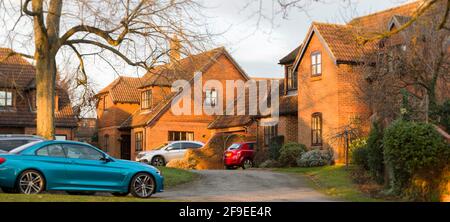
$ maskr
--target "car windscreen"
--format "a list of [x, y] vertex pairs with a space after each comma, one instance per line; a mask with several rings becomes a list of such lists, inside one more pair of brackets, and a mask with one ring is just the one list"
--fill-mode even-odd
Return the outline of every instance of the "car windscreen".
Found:
[[35, 141], [28, 143], [18, 147], [8, 152], [14, 154], [19, 154], [26, 149], [42, 141]]
[[233, 144], [227, 149], [230, 150], [235, 150], [240, 148], [240, 144]]
[[35, 141], [34, 140], [20, 139], [8, 139], [6, 140], [0, 140], [0, 150], [2, 150], [8, 152], [16, 148], [29, 143], [33, 141]]
[[166, 143], [164, 143], [154, 149], [155, 150], [159, 150], [167, 146], [169, 144]]

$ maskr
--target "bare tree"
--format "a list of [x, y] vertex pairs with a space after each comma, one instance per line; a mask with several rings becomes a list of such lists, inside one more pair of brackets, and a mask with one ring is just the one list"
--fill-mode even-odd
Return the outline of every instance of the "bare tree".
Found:
[[[366, 83], [361, 83], [363, 95], [363, 100], [368, 102], [373, 111], [383, 120], [389, 122], [400, 116], [408, 116], [408, 118], [427, 122], [430, 116], [444, 100], [448, 100], [450, 95], [449, 89], [450, 83], [449, 67], [450, 63], [450, 30], [441, 28], [442, 24], [438, 21], [449, 11], [441, 5], [436, 4], [416, 22], [403, 31], [383, 39], [375, 45], [376, 49], [369, 53], [365, 53], [364, 64], [360, 67], [364, 74]], [[444, 24], [445, 28], [450, 25], [449, 19]], [[440, 2], [446, 4], [445, 0]]]
[[[244, 9], [252, 8], [256, 8], [252, 15], [252, 16], [257, 17], [257, 27], [264, 20], [268, 21], [273, 24], [276, 19], [280, 17], [284, 19], [288, 18], [290, 13], [294, 13], [299, 11], [303, 13], [307, 13], [309, 7], [315, 3], [322, 3], [326, 4], [332, 2], [329, 0], [274, 0], [270, 1], [260, 0], [248, 0], [248, 2]], [[450, 0], [418, 0], [421, 4], [413, 14], [410, 20], [395, 30], [389, 30], [384, 32], [370, 33], [365, 33], [368, 34], [359, 36], [359, 42], [362, 44], [375, 41], [392, 36], [405, 30], [421, 19], [422, 16], [430, 11], [433, 6], [440, 4], [440, 6], [445, 13], [441, 14], [439, 18], [436, 19], [438, 29], [450, 30], [450, 26], [445, 22], [448, 20], [450, 11]], [[350, 6], [356, 2], [356, 0], [340, 0], [341, 2]]]
[[[79, 60], [78, 74], [75, 78], [78, 85], [86, 85], [88, 81], [84, 59], [90, 56], [96, 56], [110, 63], [117, 59], [123, 60], [126, 64], [148, 70], [154, 65], [165, 61], [165, 57], [170, 54], [170, 48], [165, 47], [167, 42], [177, 36], [177, 40], [183, 43], [183, 53], [187, 54], [191, 51], [201, 50], [210, 35], [201, 22], [200, 4], [192, 0], [97, 0], [74, 0], [70, 1], [58, 0], [1, 0], [0, 5], [0, 16], [3, 22], [3, 27], [7, 27], [5, 39], [14, 52], [34, 60], [36, 71], [37, 103], [37, 134], [46, 138], [54, 138], [54, 97], [59, 56], [68, 50], [72, 51], [71, 55]], [[27, 50], [31, 54], [21, 53], [16, 49]]]

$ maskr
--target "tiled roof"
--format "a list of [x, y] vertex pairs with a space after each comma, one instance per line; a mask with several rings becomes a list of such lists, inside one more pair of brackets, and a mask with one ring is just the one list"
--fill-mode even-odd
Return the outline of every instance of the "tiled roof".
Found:
[[[32, 94], [27, 90], [29, 90], [28, 86], [34, 82], [36, 73], [34, 67], [27, 61], [17, 54], [11, 54], [11, 49], [0, 48], [0, 88], [6, 88], [14, 90], [15, 98], [15, 105], [13, 108], [0, 110], [0, 126], [21, 127], [28, 126], [32, 127], [36, 125], [36, 112], [32, 111], [30, 104]], [[57, 93], [58, 95], [58, 110], [55, 114], [55, 125], [58, 127], [77, 127], [77, 122], [72, 109], [69, 96], [65, 90], [58, 87]]]
[[222, 53], [225, 49], [221, 47], [202, 53], [195, 55], [189, 56], [185, 58], [175, 62], [165, 65], [158, 66], [149, 71], [143, 78], [143, 83], [141, 87], [156, 86], [154, 85], [163, 86], [171, 86], [172, 83], [177, 80], [190, 80], [193, 78], [194, 72], [202, 70], [207, 69], [212, 60], [214, 60], [216, 55]]
[[358, 42], [358, 30], [351, 26], [347, 25], [330, 24], [324, 23], [319, 23], [315, 22], [313, 25], [315, 29], [319, 32], [321, 36], [325, 41], [334, 57], [338, 62], [352, 62], [359, 61], [363, 53], [371, 51], [376, 43], [372, 42], [363, 45]]
[[[156, 67], [154, 73], [148, 73], [143, 77], [144, 83], [141, 87], [153, 86], [155, 85], [170, 86], [172, 82], [178, 79], [183, 79], [192, 82], [193, 81], [195, 72], [205, 72], [210, 66], [216, 62], [220, 55], [228, 54], [223, 47], [215, 49], [180, 60], [178, 64], [176, 65], [165, 67]], [[160, 102], [151, 110], [142, 110], [138, 109], [133, 115], [121, 124], [121, 128], [137, 127], [151, 124], [157, 118], [170, 108], [171, 101], [172, 101], [178, 93], [170, 93], [166, 98], [166, 99]], [[162, 74], [163, 77], [156, 76], [156, 73]]]
[[366, 53], [370, 53], [377, 49], [377, 42], [373, 41], [363, 44], [359, 41], [362, 37], [369, 38], [375, 34], [388, 30], [388, 25], [392, 19], [397, 19], [394, 21], [404, 24], [417, 9], [420, 5], [422, 1], [417, 1], [379, 12], [356, 18], [345, 24], [333, 24], [317, 22], [313, 22], [310, 29], [309, 34], [303, 44], [304, 46], [298, 56], [296, 62], [296, 66], [302, 58], [302, 54], [310, 41], [312, 34], [318, 34], [328, 48], [337, 63], [342, 62], [359, 62]]
[[284, 65], [293, 63], [295, 61], [296, 57], [300, 50], [302, 46], [301, 44], [300, 46], [299, 46], [288, 54], [279, 61], [279, 64]]
[[114, 103], [140, 103], [140, 95], [138, 87], [142, 85], [142, 81], [141, 78], [138, 78], [121, 76], [115, 80], [110, 84], [99, 92], [97, 95], [100, 95], [105, 93], [109, 93]]
[[349, 25], [362, 27], [368, 31], [373, 32], [379, 32], [387, 29], [388, 22], [391, 20], [392, 16], [397, 15], [402, 16], [406, 16], [408, 17], [413, 15], [413, 14], [422, 3], [422, 1], [418, 0], [420, 1], [416, 1], [396, 7], [381, 11], [352, 19], [348, 24]]

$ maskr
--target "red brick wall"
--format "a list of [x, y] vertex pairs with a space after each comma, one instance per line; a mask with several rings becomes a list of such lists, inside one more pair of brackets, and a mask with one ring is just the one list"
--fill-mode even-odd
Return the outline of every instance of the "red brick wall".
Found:
[[[322, 134], [323, 142], [323, 148], [332, 147], [326, 139], [339, 124], [338, 107], [337, 69], [335, 64], [327, 50], [322, 45], [316, 35], [314, 34], [302, 60], [299, 66], [298, 75], [298, 94], [299, 98], [298, 109], [298, 137], [299, 143], [305, 144], [307, 147], [312, 148], [311, 143], [311, 120], [312, 114], [318, 112], [322, 113], [323, 121], [323, 130]], [[319, 77], [311, 77], [311, 52], [320, 51], [322, 56], [322, 75]], [[338, 147], [333, 147], [336, 153], [338, 151]]]
[[[369, 113], [366, 105], [362, 102], [362, 98], [358, 94], [357, 82], [361, 75], [355, 71], [351, 65], [335, 64], [330, 54], [322, 44], [317, 36], [314, 34], [299, 67], [299, 88], [298, 92], [299, 96], [298, 135], [299, 142], [304, 144], [311, 148], [311, 120], [312, 114], [318, 112], [322, 113], [323, 122], [322, 131], [323, 148], [332, 148], [335, 153], [336, 161], [340, 162], [344, 161], [344, 148], [342, 144], [332, 138], [339, 130], [339, 128], [348, 124], [354, 119], [357, 118], [361, 120], [363, 124], [363, 130], [368, 131]], [[311, 77], [311, 62], [310, 53], [320, 51], [322, 55], [322, 75], [319, 77]]]
[[[98, 125], [99, 129], [107, 127], [119, 126], [132, 114], [139, 108], [139, 104], [123, 103], [113, 103], [109, 95], [107, 93], [105, 96], [100, 98], [97, 109]], [[105, 110], [103, 110], [102, 105], [104, 98], [107, 102], [107, 106]]]
[[278, 134], [284, 136], [285, 143], [290, 142], [297, 142], [298, 140], [298, 119], [297, 115], [285, 115], [287, 116], [282, 116], [280, 117], [280, 121], [278, 127]]
[[[118, 127], [108, 127], [106, 128], [102, 128], [98, 130], [98, 142], [99, 148], [106, 152], [113, 157], [118, 158], [120, 158], [120, 143], [121, 133], [118, 129]], [[108, 148], [106, 149], [105, 145], [106, 141], [105, 136], [107, 135], [109, 136], [108, 143]]]

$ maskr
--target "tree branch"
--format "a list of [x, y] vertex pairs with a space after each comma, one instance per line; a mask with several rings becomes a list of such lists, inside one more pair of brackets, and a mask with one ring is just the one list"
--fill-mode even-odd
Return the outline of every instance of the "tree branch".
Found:
[[118, 50], [110, 46], [91, 40], [81, 39], [77, 40], [69, 40], [64, 43], [64, 45], [83, 44], [88, 44], [96, 46], [107, 50], [113, 53], [118, 56], [128, 64], [132, 66], [142, 67], [143, 68], [147, 70], [151, 67], [148, 67], [145, 62], [134, 62], [132, 61], [126, 56]]

